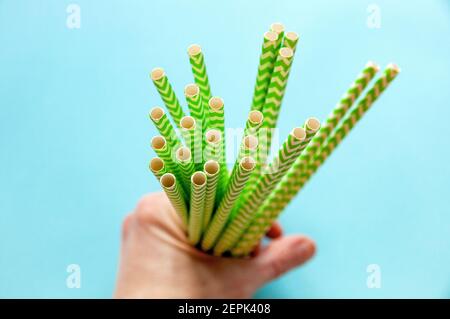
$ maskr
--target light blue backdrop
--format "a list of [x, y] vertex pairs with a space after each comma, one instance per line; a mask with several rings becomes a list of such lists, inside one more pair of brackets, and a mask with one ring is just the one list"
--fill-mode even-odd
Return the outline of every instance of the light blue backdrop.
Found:
[[[110, 297], [114, 288], [121, 220], [143, 194], [160, 189], [146, 167], [152, 154], [148, 141], [156, 132], [147, 117], [148, 109], [161, 102], [148, 76], [154, 66], [164, 66], [180, 96], [185, 83], [192, 82], [186, 51], [188, 45], [197, 41], [204, 47], [213, 93], [225, 98], [227, 127], [237, 127], [243, 124], [250, 103], [263, 33], [271, 22], [281, 21], [291, 30], [299, 32], [301, 37], [279, 122], [282, 136], [312, 114], [323, 120], [369, 58], [384, 66], [391, 61], [398, 63], [402, 69], [400, 76], [280, 218], [288, 233], [304, 232], [317, 241], [318, 253], [311, 263], [268, 285], [257, 294], [264, 297], [450, 297], [450, 171], [449, 167], [450, 69], [450, 6], [448, 1], [374, 1], [381, 10], [381, 29], [371, 29], [366, 25], [368, 1], [98, 1], [76, 0], [81, 9], [81, 29], [66, 28], [68, 1], [0, 1], [0, 297]], [[66, 289], [66, 266], [73, 263], [80, 264], [82, 271], [82, 289]], [[381, 268], [381, 289], [368, 289], [366, 266], [377, 263]]]

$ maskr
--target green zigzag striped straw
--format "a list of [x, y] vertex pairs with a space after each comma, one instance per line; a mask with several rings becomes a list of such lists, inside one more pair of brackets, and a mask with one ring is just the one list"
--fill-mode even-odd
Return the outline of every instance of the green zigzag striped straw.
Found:
[[257, 135], [260, 128], [263, 122], [264, 118], [262, 112], [255, 110], [254, 110], [249, 113], [244, 132], [244, 135]]
[[151, 73], [151, 78], [168, 110], [171, 115], [177, 126], [179, 125], [182, 118], [185, 115], [180, 104], [178, 99], [175, 94], [166, 75], [164, 70], [161, 68], [154, 68]]
[[193, 117], [189, 116], [184, 116], [180, 122], [181, 131], [181, 135], [183, 136], [185, 143], [186, 147], [190, 148], [192, 158], [196, 167], [202, 163], [202, 137], [200, 129], [197, 125], [196, 121]]
[[185, 200], [185, 196], [182, 189], [178, 184], [175, 175], [170, 173], [166, 173], [160, 178], [160, 183], [162, 187], [169, 199], [176, 212], [179, 216], [181, 218], [184, 230], [187, 230], [188, 222], [188, 215], [187, 208]]
[[288, 173], [278, 185], [258, 212], [257, 217], [249, 228], [249, 232], [243, 236], [236, 247], [232, 251], [233, 256], [241, 256], [246, 255], [253, 249], [282, 211], [302, 188], [304, 185], [314, 173], [324, 162], [350, 131], [363, 116], [370, 107], [387, 87], [395, 78], [400, 71], [397, 66], [391, 64], [386, 69], [383, 74], [365, 96], [337, 128], [311, 160], [306, 168], [297, 161]]
[[203, 219], [205, 199], [206, 192], [207, 178], [205, 173], [198, 171], [193, 174], [191, 180], [191, 194], [190, 203], [189, 220], [188, 237], [189, 241], [192, 245], [196, 245], [199, 241], [202, 233], [203, 225], [202, 223]]
[[205, 144], [204, 157], [207, 161], [209, 160], [213, 160], [219, 162], [222, 160], [221, 154], [222, 150], [221, 139], [221, 133], [220, 131], [215, 129], [211, 129], [206, 132], [205, 137]]
[[173, 173], [179, 180], [181, 177], [181, 175], [177, 165], [173, 159], [173, 151], [166, 141], [164, 137], [162, 136], [154, 136], [151, 141], [151, 145], [153, 149], [160, 158], [164, 161], [167, 171]]
[[205, 231], [210, 221], [215, 204], [216, 193], [218, 180], [220, 171], [220, 166], [218, 162], [213, 160], [208, 160], [204, 165], [204, 172], [207, 177], [207, 185], [205, 199], [205, 204], [203, 220], [202, 225], [203, 223], [203, 231]]
[[252, 101], [251, 110], [256, 110], [261, 111], [263, 107], [268, 87], [270, 82], [271, 76], [277, 56], [277, 45], [278, 33], [270, 31], [264, 34], [264, 38], [257, 74], [256, 82]]
[[[203, 107], [206, 112], [208, 111], [208, 102], [212, 96], [210, 86], [203, 54], [200, 45], [194, 44], [188, 47], [188, 52], [189, 58], [192, 70], [194, 77], [195, 83], [199, 86], [201, 94]], [[207, 122], [203, 123], [205, 131], [209, 128]]]
[[149, 168], [153, 174], [154, 174], [158, 181], [159, 181], [162, 176], [163, 175], [168, 172], [167, 171], [163, 160], [158, 157], [155, 157], [151, 159], [149, 166]]
[[255, 214], [269, 195], [305, 148], [318, 130], [320, 126], [320, 122], [314, 118], [309, 118], [305, 124], [305, 129], [299, 127], [294, 129], [283, 144], [278, 153], [278, 155], [261, 176], [257, 182], [255, 190], [249, 195], [240, 208], [236, 216], [230, 223], [225, 230], [223, 235], [219, 240], [214, 249], [215, 255], [220, 255], [234, 246], [250, 224]]
[[277, 33], [278, 36], [276, 45], [276, 49], [279, 50], [281, 48], [283, 40], [285, 28], [283, 24], [279, 23], [272, 23], [270, 27], [270, 31]]
[[291, 32], [286, 32], [285, 36], [284, 36], [282, 45], [283, 47], [287, 47], [293, 50], [294, 54], [295, 53], [297, 45], [299, 38], [298, 34], [295, 32], [289, 31]]
[[202, 249], [206, 251], [212, 248], [226, 223], [232, 208], [255, 166], [255, 162], [253, 158], [248, 157], [244, 157], [238, 166], [233, 169], [230, 179], [230, 181], [225, 194], [206, 231], [202, 243]]
[[184, 189], [189, 197], [191, 188], [191, 177], [195, 171], [195, 166], [192, 158], [190, 149], [186, 147], [180, 147], [176, 152], [176, 158], [179, 170], [181, 171], [183, 189]]
[[202, 151], [198, 153], [198, 157], [195, 160], [197, 168], [200, 168], [202, 163], [204, 162], [202, 157], [203, 151], [205, 147], [205, 143], [203, 138], [205, 131], [206, 125], [205, 109], [202, 103], [202, 98], [200, 94], [200, 88], [195, 84], [190, 84], [185, 87], [185, 94], [188, 105], [190, 111], [190, 115], [195, 119], [196, 124], [196, 128], [198, 135], [200, 145]]
[[306, 165], [311, 159], [344, 116], [377, 73], [380, 68], [372, 62], [368, 62], [365, 67], [355, 80], [328, 117], [325, 123], [321, 128], [317, 135], [313, 139], [301, 156], [298, 161], [300, 165]]
[[161, 135], [164, 137], [171, 147], [174, 150], [178, 149], [181, 145], [181, 144], [169, 119], [162, 108], [158, 107], [155, 107], [150, 111], [149, 116], [150, 118], [155, 125]]

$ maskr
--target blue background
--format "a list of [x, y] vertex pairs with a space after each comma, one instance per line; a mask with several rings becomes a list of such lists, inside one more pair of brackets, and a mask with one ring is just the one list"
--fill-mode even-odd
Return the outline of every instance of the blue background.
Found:
[[[149, 71], [156, 66], [164, 67], [180, 97], [184, 86], [192, 80], [185, 48], [192, 43], [200, 43], [205, 53], [213, 94], [223, 96], [226, 102], [226, 123], [228, 127], [241, 127], [249, 108], [263, 33], [272, 22], [280, 21], [301, 37], [279, 121], [282, 136], [311, 115], [324, 119], [369, 58], [384, 66], [390, 62], [398, 63], [403, 72], [280, 218], [288, 233], [304, 232], [317, 241], [318, 253], [313, 261], [266, 286], [257, 297], [450, 297], [449, 126], [450, 108], [450, 6], [448, 1], [373, 1], [381, 8], [381, 29], [369, 29], [366, 24], [369, 1], [97, 1], [77, 0], [81, 8], [81, 29], [66, 28], [68, 1], [0, 1], [0, 297], [111, 297], [115, 281], [121, 221], [144, 193], [160, 189], [146, 167], [152, 154], [148, 141], [156, 132], [146, 114], [151, 107], [162, 103], [149, 78]], [[82, 289], [67, 289], [66, 284], [66, 266], [73, 263], [80, 264], [82, 272]], [[381, 268], [381, 289], [368, 289], [366, 266], [377, 263]]]

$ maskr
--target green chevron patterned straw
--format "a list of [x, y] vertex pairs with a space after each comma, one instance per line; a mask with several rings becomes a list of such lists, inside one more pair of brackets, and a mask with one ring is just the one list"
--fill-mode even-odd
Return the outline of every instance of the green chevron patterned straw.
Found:
[[205, 144], [204, 157], [207, 161], [209, 160], [213, 160], [218, 162], [222, 161], [221, 152], [222, 152], [221, 137], [221, 133], [220, 131], [215, 129], [210, 129], [212, 130], [207, 131], [205, 135]]
[[256, 110], [261, 111], [263, 107], [268, 87], [270, 82], [271, 76], [277, 56], [277, 44], [278, 34], [274, 32], [269, 31], [264, 34], [264, 39], [261, 52], [257, 75], [255, 87], [252, 101], [251, 110]]
[[203, 220], [202, 224], [203, 224], [202, 230], [204, 231], [206, 230], [211, 218], [213, 210], [215, 206], [215, 202], [217, 186], [220, 170], [220, 166], [218, 162], [213, 160], [210, 160], [205, 163], [204, 168], [204, 172], [207, 177], [207, 185], [205, 199], [205, 203]]
[[180, 147], [176, 152], [176, 161], [178, 165], [179, 171], [181, 172], [183, 189], [184, 189], [188, 196], [190, 196], [191, 186], [191, 177], [195, 171], [195, 166], [192, 158], [190, 149], [186, 147]]
[[232, 172], [229, 184], [221, 202], [212, 219], [205, 233], [202, 243], [202, 249], [206, 251], [212, 248], [215, 242], [219, 236], [226, 223], [233, 206], [240, 193], [248, 179], [255, 165], [254, 159], [249, 157], [244, 157], [236, 168]]
[[284, 36], [282, 45], [283, 47], [287, 47], [293, 50], [294, 54], [295, 53], [297, 45], [299, 38], [298, 34], [295, 32], [289, 31], [291, 32], [286, 32], [285, 36]]
[[199, 242], [201, 235], [203, 227], [203, 221], [205, 198], [206, 192], [207, 178], [205, 173], [199, 171], [193, 174], [191, 180], [191, 193], [190, 204], [189, 219], [188, 238], [191, 245], [195, 245]]
[[[208, 102], [212, 96], [210, 86], [203, 54], [200, 45], [194, 44], [188, 47], [188, 52], [189, 58], [192, 69], [192, 72], [194, 76], [195, 83], [199, 86], [201, 94], [203, 108], [207, 113], [208, 109]], [[209, 129], [208, 123], [203, 123], [205, 130]]]
[[155, 157], [151, 159], [149, 166], [149, 168], [153, 174], [154, 174], [158, 181], [160, 180], [160, 179], [167, 171], [165, 167], [164, 162], [163, 160], [157, 157]]
[[321, 147], [305, 169], [304, 165], [298, 165], [302, 162], [297, 161], [287, 174], [272, 193], [258, 212], [257, 217], [250, 227], [248, 232], [242, 237], [238, 244], [232, 251], [233, 256], [242, 256], [248, 254], [264, 235], [264, 233], [276, 219], [282, 211], [302, 188], [312, 175], [324, 162], [371, 106], [395, 78], [400, 70], [396, 65], [391, 64], [386, 69], [383, 74], [365, 96], [336, 129]]
[[260, 177], [256, 184], [255, 191], [252, 192], [239, 209], [238, 213], [225, 230], [223, 235], [215, 247], [213, 252], [217, 255], [220, 255], [234, 246], [250, 224], [255, 214], [268, 196], [273, 190], [284, 175], [289, 169], [310, 141], [313, 136], [320, 129], [320, 122], [314, 118], [309, 118], [305, 124], [305, 129], [299, 127], [294, 129], [283, 144], [279, 151], [277, 156]]
[[244, 132], [245, 135], [253, 135], [257, 136], [260, 127], [261, 127], [264, 118], [262, 113], [260, 111], [254, 110], [249, 113]]
[[182, 118], [185, 115], [179, 102], [179, 101], [174, 92], [163, 69], [161, 68], [154, 68], [151, 73], [151, 78], [168, 110], [177, 126], [179, 125]]
[[192, 116], [186, 116], [182, 118], [180, 124], [181, 130], [181, 134], [184, 139], [186, 147], [190, 148], [192, 158], [196, 167], [202, 164], [202, 143], [201, 128], [198, 127], [196, 121]]
[[167, 143], [163, 136], [154, 136], [151, 141], [151, 145], [156, 154], [163, 160], [167, 171], [173, 173], [176, 177], [180, 179], [181, 177], [180, 170], [179, 172], [178, 166], [175, 162], [173, 158], [173, 152], [171, 148]]
[[180, 141], [177, 136], [173, 127], [163, 109], [159, 107], [155, 107], [150, 111], [149, 116], [150, 118], [155, 125], [159, 132], [166, 140], [169, 144], [173, 151], [178, 149], [181, 145]]
[[270, 27], [270, 31], [277, 33], [278, 37], [276, 43], [276, 49], [278, 50], [281, 48], [283, 40], [285, 28], [283, 24], [279, 23], [272, 23]]
[[176, 177], [170, 173], [166, 173], [160, 178], [160, 183], [168, 198], [177, 213], [181, 219], [184, 230], [187, 230], [188, 222], [188, 215], [186, 203], [184, 199], [186, 195], [183, 192], [182, 188], [178, 185]]
[[200, 94], [200, 88], [195, 84], [190, 84], [186, 86], [184, 91], [187, 103], [190, 111], [190, 115], [196, 120], [196, 124], [201, 126], [202, 132], [205, 128], [205, 110], [202, 104], [202, 98]]

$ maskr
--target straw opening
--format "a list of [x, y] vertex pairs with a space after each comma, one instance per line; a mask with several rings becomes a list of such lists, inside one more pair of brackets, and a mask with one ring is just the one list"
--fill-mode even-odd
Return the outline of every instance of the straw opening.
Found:
[[160, 182], [163, 187], [168, 188], [172, 187], [175, 185], [176, 179], [174, 175], [170, 173], [166, 173], [161, 177]]
[[255, 160], [251, 157], [245, 157], [241, 160], [240, 165], [241, 167], [246, 170], [252, 170], [254, 168], [255, 164]]
[[212, 97], [209, 101], [209, 105], [212, 109], [216, 111], [220, 110], [224, 106], [224, 102], [223, 102], [222, 98], [218, 97]]
[[154, 81], [161, 79], [165, 74], [164, 69], [160, 68], [156, 68], [151, 71], [151, 76], [152, 80], [156, 80]]
[[393, 63], [391, 63], [387, 65], [387, 68], [391, 69], [397, 73], [401, 72], [400, 71], [400, 70], [399, 66]]
[[198, 186], [201, 186], [205, 184], [206, 182], [206, 177], [205, 173], [201, 172], [197, 172], [192, 175], [191, 180], [192, 183]]
[[164, 162], [160, 158], [156, 157], [150, 161], [150, 167], [152, 171], [157, 172], [163, 169], [164, 167]]
[[185, 95], [188, 97], [193, 97], [199, 94], [200, 92], [200, 91], [199, 87], [195, 84], [190, 84], [185, 87]]
[[366, 67], [372, 67], [377, 71], [379, 71], [380, 67], [374, 62], [373, 61], [369, 61], [366, 65]]
[[209, 175], [214, 175], [219, 171], [219, 167], [220, 167], [217, 161], [212, 160], [208, 160], [204, 165], [204, 168], [205, 172]]
[[290, 31], [286, 33], [285, 34], [285, 38], [290, 39], [288, 40], [294, 41], [298, 40], [299, 37], [297, 33], [295, 32]]
[[220, 142], [221, 138], [221, 132], [217, 130], [213, 129], [208, 131], [207, 130], [206, 137], [207, 142], [212, 143], [216, 143]]
[[160, 120], [164, 114], [164, 110], [162, 108], [158, 107], [154, 107], [150, 112], [150, 117], [154, 120]]
[[258, 144], [258, 140], [255, 136], [251, 135], [247, 135], [249, 136], [244, 137], [244, 145], [246, 149], [250, 149], [253, 150], [257, 148]]
[[248, 118], [250, 122], [254, 124], [258, 124], [262, 122], [263, 118], [263, 114], [259, 111], [255, 110], [256, 111], [251, 111]]
[[195, 119], [193, 117], [189, 116], [186, 116], [182, 118], [180, 122], [180, 126], [185, 129], [191, 129], [195, 127]]
[[306, 133], [305, 129], [301, 128], [302, 127], [297, 127], [292, 130], [292, 134], [296, 139], [303, 140], [306, 138]]
[[273, 23], [271, 26], [271, 30], [277, 33], [278, 34], [282, 33], [283, 31], [284, 33], [285, 28], [283, 24], [281, 23]]
[[306, 124], [307, 128], [313, 131], [317, 131], [320, 127], [320, 121], [316, 118], [312, 117], [312, 118], [307, 119]]
[[185, 147], [181, 147], [177, 150], [176, 155], [177, 159], [183, 161], [189, 160], [191, 157], [191, 152], [189, 148]]
[[166, 141], [164, 137], [160, 136], [156, 136], [152, 138], [151, 143], [151, 144], [154, 149], [159, 149], [157, 150], [164, 148], [166, 144]]
[[188, 47], [188, 52], [189, 56], [195, 56], [201, 53], [201, 49], [200, 45], [196, 44], [192, 44], [192, 45]]
[[278, 35], [277, 33], [272, 31], [267, 31], [269, 32], [265, 32], [264, 37], [266, 39], [269, 41], [273, 42], [277, 40], [278, 39]]
[[291, 58], [293, 55], [293, 50], [287, 47], [284, 47], [279, 50], [279, 55], [283, 58]]

